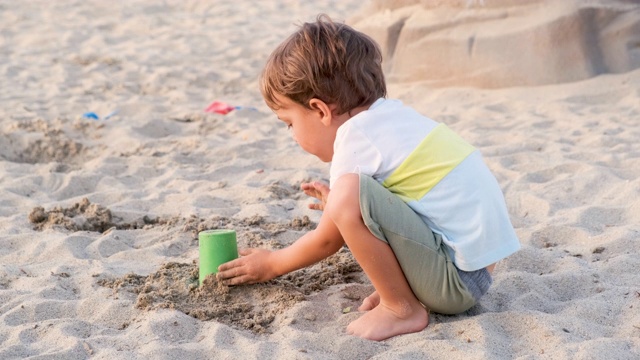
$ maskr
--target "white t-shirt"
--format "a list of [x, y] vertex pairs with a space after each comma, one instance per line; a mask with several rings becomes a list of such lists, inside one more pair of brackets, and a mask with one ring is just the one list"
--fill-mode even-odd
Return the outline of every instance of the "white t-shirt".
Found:
[[338, 129], [334, 146], [334, 154], [330, 170], [330, 183], [334, 184], [339, 177], [347, 173], [356, 173], [371, 176], [405, 201], [434, 232], [441, 234], [453, 261], [459, 269], [466, 271], [479, 270], [508, 256], [520, 249], [520, 243], [511, 224], [503, 195], [498, 183], [485, 164], [478, 150], [467, 143], [445, 126], [421, 115], [411, 108], [403, 105], [400, 101], [380, 98], [369, 109], [354, 116]]

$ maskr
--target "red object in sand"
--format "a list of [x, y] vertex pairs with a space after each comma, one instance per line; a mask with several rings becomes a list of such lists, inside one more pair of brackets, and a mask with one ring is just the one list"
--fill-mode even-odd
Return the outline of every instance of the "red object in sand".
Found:
[[235, 107], [220, 101], [213, 101], [205, 110], [205, 112], [212, 112], [220, 114], [225, 115], [234, 110], [236, 108]]

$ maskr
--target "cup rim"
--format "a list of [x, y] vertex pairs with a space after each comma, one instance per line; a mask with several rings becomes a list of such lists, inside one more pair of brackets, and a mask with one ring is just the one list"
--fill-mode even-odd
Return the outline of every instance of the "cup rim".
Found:
[[210, 230], [205, 230], [198, 233], [200, 234], [218, 234], [235, 233], [235, 230], [231, 229], [214, 229]]

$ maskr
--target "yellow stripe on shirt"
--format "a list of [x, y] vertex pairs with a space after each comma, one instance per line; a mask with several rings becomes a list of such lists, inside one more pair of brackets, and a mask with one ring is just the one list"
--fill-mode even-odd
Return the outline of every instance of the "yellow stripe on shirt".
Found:
[[438, 124], [403, 162], [383, 183], [385, 187], [402, 198], [405, 202], [421, 199], [451, 171], [476, 149], [443, 124]]

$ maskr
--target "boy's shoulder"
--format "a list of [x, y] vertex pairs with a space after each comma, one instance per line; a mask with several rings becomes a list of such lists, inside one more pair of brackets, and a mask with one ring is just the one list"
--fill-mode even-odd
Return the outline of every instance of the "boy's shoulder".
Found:
[[431, 129], [439, 123], [420, 113], [413, 108], [404, 104], [401, 100], [381, 98], [373, 103], [367, 111], [363, 111], [347, 121], [347, 124], [365, 130], [385, 128], [403, 130], [405, 131], [414, 127]]
[[339, 128], [334, 145], [336, 148], [353, 150], [357, 148], [360, 153], [369, 153], [369, 149], [375, 149], [381, 157], [385, 157], [389, 154], [402, 154], [406, 155], [418, 146], [440, 124], [419, 113], [412, 108], [403, 104], [400, 100], [386, 99], [378, 99], [369, 109], [354, 116]]
[[400, 100], [380, 98], [370, 105], [368, 109], [357, 114], [348, 120], [346, 123], [350, 125], [371, 126], [380, 125], [378, 126], [383, 126], [387, 124], [387, 122], [379, 122], [386, 118], [392, 117], [402, 111], [404, 106]]

